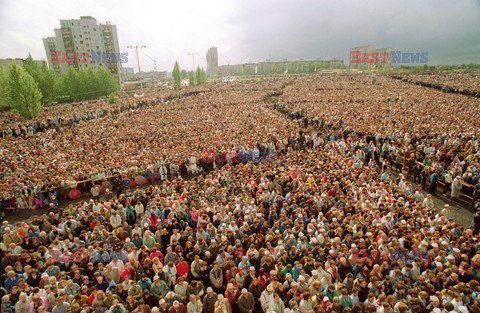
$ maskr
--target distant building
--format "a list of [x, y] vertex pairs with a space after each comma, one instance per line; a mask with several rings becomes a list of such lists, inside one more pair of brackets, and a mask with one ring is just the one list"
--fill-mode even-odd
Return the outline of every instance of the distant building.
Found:
[[[105, 24], [97, 24], [96, 19], [90, 16], [81, 16], [80, 19], [60, 20], [60, 28], [55, 29], [55, 37], [48, 37], [43, 39], [44, 45], [49, 66], [58, 74], [65, 73], [71, 67], [78, 69], [83, 68], [91, 68], [96, 69], [103, 66], [108, 67], [113, 74], [117, 76], [121, 81], [121, 62], [118, 60], [109, 62], [97, 61], [92, 57], [92, 53], [96, 55], [105, 53], [109, 55], [120, 53], [116, 27], [108, 22]], [[58, 63], [52, 62], [52, 51], [59, 51], [63, 54], [66, 53], [71, 56], [75, 53], [79, 54], [84, 53], [88, 54], [87, 62], [83, 63], [79, 61], [70, 63]], [[63, 59], [62, 54], [59, 59]]]
[[[6, 59], [0, 59], [0, 67], [1, 65], [4, 69], [8, 70], [9, 67], [11, 63], [15, 63], [19, 66], [23, 66], [25, 59], [19, 58], [8, 58]], [[42, 65], [46, 62], [43, 60], [34, 60], [39, 66], [44, 66]]]
[[122, 70], [123, 76], [125, 80], [129, 77], [133, 77], [135, 73], [134, 72], [134, 68], [132, 67], [123, 67]]
[[[362, 69], [387, 68], [391, 68], [391, 48], [377, 48], [373, 45], [362, 46], [356, 47], [351, 49], [350, 54], [349, 65], [350, 69]], [[369, 62], [365, 60], [365, 62], [361, 62], [355, 61], [356, 55], [359, 55], [360, 59], [363, 61], [363, 55], [367, 53], [370, 57], [373, 53], [377, 53], [379, 58], [377, 62]]]
[[206, 74], [210, 76], [215, 74], [217, 70], [218, 66], [218, 55], [217, 48], [215, 47], [213, 47], [209, 49], [206, 56], [207, 65], [207, 69]]

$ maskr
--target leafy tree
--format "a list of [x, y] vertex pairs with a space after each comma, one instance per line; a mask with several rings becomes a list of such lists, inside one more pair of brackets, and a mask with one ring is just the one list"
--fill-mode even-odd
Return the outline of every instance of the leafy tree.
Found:
[[79, 75], [78, 71], [73, 68], [69, 68], [69, 69], [61, 78], [60, 89], [60, 93], [59, 100], [62, 102], [69, 102], [78, 101], [82, 89], [79, 82]]
[[181, 70], [180, 73], [181, 75], [180, 76], [182, 80], [187, 78], [188, 74], [189, 73], [185, 70]]
[[206, 74], [203, 68], [197, 67], [196, 74], [196, 79], [197, 85], [205, 85], [206, 83]]
[[8, 90], [8, 74], [6, 70], [1, 66], [0, 67], [0, 108], [9, 107]]
[[174, 89], [180, 89], [181, 85], [181, 77], [180, 68], [178, 62], [176, 61], [172, 72], [173, 84]]
[[119, 90], [119, 84], [118, 80], [114, 77], [110, 70], [105, 67], [100, 67], [96, 73], [100, 82], [100, 84], [98, 88], [98, 90], [101, 96], [108, 96], [110, 93], [115, 92]]
[[48, 69], [46, 62], [39, 63], [33, 60], [32, 56], [29, 54], [25, 60], [23, 64], [23, 68], [33, 77], [37, 84], [43, 96], [42, 101], [45, 102], [54, 101], [55, 99], [58, 80], [53, 70]]
[[[193, 71], [189, 71], [188, 73], [189, 81], [189, 85], [191, 86], [195, 86], [196, 81], [195, 80], [194, 72]], [[197, 79], [197, 83], [198, 85], [198, 81]]]
[[40, 113], [42, 105], [41, 104], [42, 95], [34, 78], [25, 70], [14, 63], [13, 62], [9, 69], [8, 76], [8, 96], [11, 104], [11, 108], [20, 114], [23, 118], [31, 118], [35, 117]]

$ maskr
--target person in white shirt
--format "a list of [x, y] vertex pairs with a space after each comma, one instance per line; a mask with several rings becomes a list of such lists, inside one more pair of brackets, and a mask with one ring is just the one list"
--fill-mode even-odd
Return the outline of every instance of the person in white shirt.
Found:
[[144, 206], [141, 201], [138, 201], [135, 206], [134, 208], [136, 213], [137, 217], [142, 216], [143, 216], [144, 212]]
[[430, 209], [434, 209], [435, 205], [434, 204], [433, 198], [431, 194], [428, 194], [426, 198], [424, 199], [423, 204], [425, 208]]
[[267, 286], [267, 287], [262, 293], [260, 297], [260, 303], [262, 308], [264, 312], [266, 312], [270, 310], [274, 310], [275, 306], [274, 295], [274, 289], [272, 285], [271, 284]]

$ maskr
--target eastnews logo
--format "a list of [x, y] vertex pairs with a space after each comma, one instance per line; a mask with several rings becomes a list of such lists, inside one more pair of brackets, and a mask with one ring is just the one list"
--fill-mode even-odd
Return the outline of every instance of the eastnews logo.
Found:
[[351, 63], [388, 63], [390, 59], [392, 64], [408, 64], [421, 63], [423, 64], [428, 62], [428, 52], [415, 53], [396, 51], [392, 51], [391, 54], [387, 52], [382, 53], [374, 52], [369, 54], [369, 53], [358, 51], [351, 51]]
[[111, 53], [98, 51], [90, 53], [86, 52], [82, 53], [66, 53], [59, 51], [51, 51], [51, 55], [52, 63], [66, 63], [70, 64], [81, 63], [93, 63], [91, 64], [100, 63], [128, 63], [128, 52], [116, 53]]
[[418, 252], [410, 251], [394, 250], [390, 252], [384, 251], [382, 252], [375, 250], [369, 252], [356, 250], [352, 252], [352, 261], [356, 262], [361, 261], [370, 260], [375, 263], [380, 261], [381, 262], [389, 261], [390, 258], [392, 262], [403, 262], [407, 263], [418, 262], [425, 262], [429, 261], [429, 257], [427, 252]]
[[258, 152], [249, 150], [238, 153], [218, 153], [214, 151], [203, 151], [201, 161], [204, 163], [209, 163], [213, 162], [218, 163], [225, 163], [229, 160], [235, 163], [238, 162], [246, 163], [249, 162], [274, 162], [278, 161], [279, 157], [278, 152]]

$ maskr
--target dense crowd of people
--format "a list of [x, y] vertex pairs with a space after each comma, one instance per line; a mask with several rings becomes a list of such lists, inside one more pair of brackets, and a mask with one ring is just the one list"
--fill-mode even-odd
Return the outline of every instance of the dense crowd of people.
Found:
[[459, 90], [470, 90], [475, 92], [480, 93], [480, 75], [473, 73], [436, 73], [432, 74], [417, 74], [401, 75], [410, 80], [421, 81], [442, 86], [449, 88], [453, 88]]
[[[105, 177], [118, 171], [119, 175], [100, 198], [97, 194], [64, 207], [52, 200], [47, 214], [11, 224], [6, 219], [1, 224], [2, 312], [13, 313], [153, 313], [361, 313], [419, 313], [480, 312], [480, 202], [475, 201], [472, 226], [461, 225], [453, 219], [449, 206], [436, 207], [431, 197], [407, 180], [401, 169], [397, 178], [389, 177], [388, 162], [405, 155], [436, 171], [444, 150], [455, 155], [445, 168], [459, 174], [452, 177], [452, 190], [467, 172], [477, 175], [479, 168], [478, 123], [471, 119], [479, 113], [470, 99], [451, 99], [464, 109], [457, 112], [465, 127], [458, 127], [447, 119], [449, 114], [423, 118], [433, 126], [405, 126], [435, 100], [440, 108], [444, 100], [426, 96], [419, 104], [411, 85], [382, 78], [373, 88], [367, 78], [350, 76], [340, 77], [324, 76], [234, 83], [162, 105], [129, 110], [115, 116], [25, 138], [8, 138], [1, 153], [9, 159], [4, 166], [15, 166], [2, 180], [46, 182], [89, 177], [102, 173]], [[402, 115], [396, 113], [393, 133], [379, 103], [382, 88], [392, 96], [404, 89], [400, 103], [406, 101]], [[222, 161], [205, 152], [275, 152], [276, 158], [258, 162], [225, 154]], [[145, 188], [136, 188], [117, 180], [141, 174], [150, 178], [158, 174], [158, 181]], [[189, 165], [183, 175], [174, 161], [180, 157]], [[25, 155], [25, 151], [42, 145], [42, 153]], [[363, 103], [366, 112], [362, 112], [358, 103]], [[341, 98], [352, 99], [349, 106]], [[44, 167], [31, 167], [42, 162]]]
[[[346, 77], [313, 77], [308, 81], [303, 80], [287, 87], [280, 99], [285, 110], [300, 111], [315, 123], [326, 127], [341, 128], [348, 132], [353, 132], [367, 136], [370, 143], [369, 150], [381, 154], [384, 160], [381, 167], [394, 168], [399, 172], [408, 168], [408, 175], [417, 181], [421, 181], [424, 189], [428, 183], [430, 193], [435, 194], [439, 181], [444, 183], [443, 193], [458, 199], [458, 194], [461, 190], [470, 195], [477, 196], [480, 189], [478, 185], [480, 176], [480, 99], [443, 93], [436, 90], [410, 85], [381, 76], [378, 84], [370, 84], [368, 76], [348, 76]], [[373, 140], [386, 139], [376, 146]]]

